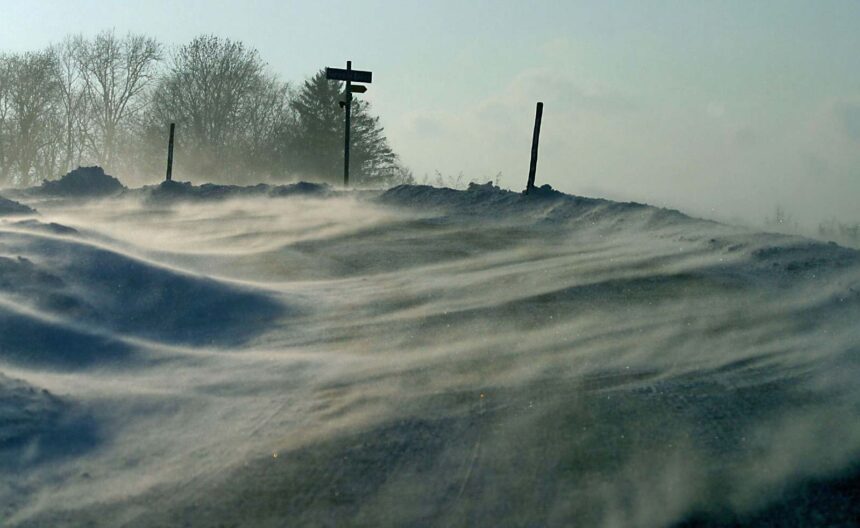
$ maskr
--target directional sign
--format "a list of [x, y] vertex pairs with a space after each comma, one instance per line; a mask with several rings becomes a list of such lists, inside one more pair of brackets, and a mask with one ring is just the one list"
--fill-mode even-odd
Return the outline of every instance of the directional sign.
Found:
[[367, 87], [359, 85], [357, 86], [352, 84], [353, 82], [372, 83], [372, 75], [371, 71], [352, 70], [352, 61], [347, 61], [347, 69], [333, 68], [329, 67], [325, 68], [327, 79], [334, 80], [345, 81], [346, 85], [344, 91], [345, 101], [339, 101], [339, 104], [345, 111], [344, 144], [344, 187], [348, 186], [349, 182], [350, 127], [351, 117], [351, 105], [353, 93], [364, 93]]
[[348, 70], [344, 69], [327, 67], [325, 70], [327, 79], [344, 81], [368, 83], [372, 83], [372, 72], [368, 71], [354, 70]]

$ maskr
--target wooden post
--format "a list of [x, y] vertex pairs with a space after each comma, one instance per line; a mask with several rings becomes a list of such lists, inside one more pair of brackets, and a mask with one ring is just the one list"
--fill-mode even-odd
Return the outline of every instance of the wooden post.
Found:
[[536, 108], [536, 112], [531, 154], [531, 158], [526, 193], [535, 187], [534, 186], [536, 172], [538, 152], [539, 139], [542, 116], [543, 106], [543, 102], [538, 102]]
[[345, 128], [344, 151], [344, 186], [347, 187], [349, 183], [349, 165], [350, 149], [351, 105], [352, 96], [350, 75], [352, 70], [351, 65], [351, 61], [347, 61], [347, 74], [348, 78], [346, 82], [346, 94], [345, 117]]
[[174, 150], [174, 139], [175, 123], [171, 123], [170, 128], [168, 150], [167, 162], [166, 181], [172, 181], [173, 148]]

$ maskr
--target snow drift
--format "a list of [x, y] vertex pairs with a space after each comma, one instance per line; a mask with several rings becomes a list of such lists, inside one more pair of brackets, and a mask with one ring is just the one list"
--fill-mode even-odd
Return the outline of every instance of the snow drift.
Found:
[[188, 182], [171, 181], [163, 182], [156, 186], [144, 187], [141, 191], [151, 203], [168, 203], [186, 201], [225, 200], [223, 199], [260, 196], [269, 196], [278, 197], [298, 195], [324, 196], [332, 192], [329, 185], [300, 182], [295, 184], [274, 186], [263, 184], [252, 186], [221, 185], [208, 183], [196, 186]]
[[[478, 184], [465, 191], [416, 186], [353, 194], [310, 185], [244, 188], [173, 183], [78, 207], [64, 201], [40, 203], [41, 221], [0, 225], [0, 388], [0, 439], [2, 481], [0, 511], [6, 525], [203, 526], [357, 525], [590, 526], [756, 525], [766, 523], [839, 524], [857, 516], [860, 451], [860, 392], [855, 383], [860, 367], [860, 252], [800, 238], [756, 233], [648, 206], [569, 196], [545, 187], [527, 195]], [[60, 450], [47, 437], [75, 440], [76, 449]]]
[[67, 197], [101, 197], [114, 195], [122, 192], [126, 188], [118, 179], [106, 174], [102, 168], [97, 166], [81, 167], [71, 171], [57, 180], [46, 180], [39, 186], [28, 190], [29, 193], [40, 196]]
[[37, 212], [32, 208], [15, 201], [0, 196], [0, 216], [27, 215], [31, 215]]

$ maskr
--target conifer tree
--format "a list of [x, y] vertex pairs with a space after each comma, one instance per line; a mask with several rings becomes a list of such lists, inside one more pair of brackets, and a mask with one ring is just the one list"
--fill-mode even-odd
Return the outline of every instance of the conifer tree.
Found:
[[[304, 82], [291, 101], [295, 121], [285, 135], [288, 146], [288, 162], [293, 173], [302, 178], [337, 183], [342, 181], [343, 163], [344, 112], [340, 103], [345, 100], [343, 83], [326, 79], [324, 70]], [[370, 104], [358, 98], [352, 98], [351, 160], [350, 173], [353, 180], [357, 185], [372, 186], [384, 186], [411, 180], [411, 176], [400, 164], [398, 158], [389, 145], [378, 117], [370, 115]]]

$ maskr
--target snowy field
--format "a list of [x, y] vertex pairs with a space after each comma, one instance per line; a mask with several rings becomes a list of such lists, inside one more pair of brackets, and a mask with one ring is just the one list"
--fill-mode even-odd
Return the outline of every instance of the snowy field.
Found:
[[38, 214], [0, 201], [0, 328], [0, 526], [588, 526], [849, 525], [860, 510], [860, 252], [830, 244], [748, 231], [645, 206], [571, 197], [545, 189], [528, 196], [479, 185], [465, 192], [410, 185], [384, 191], [341, 192], [313, 185], [245, 188], [188, 187], [177, 184], [89, 200], [48, 193], [1, 193], [38, 210]]

